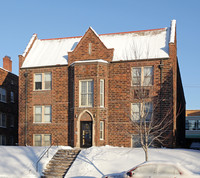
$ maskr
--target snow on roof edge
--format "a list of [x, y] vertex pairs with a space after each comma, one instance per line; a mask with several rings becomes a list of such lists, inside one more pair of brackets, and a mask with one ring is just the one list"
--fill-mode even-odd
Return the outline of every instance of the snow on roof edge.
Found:
[[176, 20], [172, 20], [171, 23], [171, 28], [170, 39], [169, 43], [174, 43], [175, 41], [176, 25]]
[[88, 60], [80, 61], [76, 61], [71, 64], [72, 65], [80, 63], [90, 63], [95, 62], [108, 63], [108, 62], [102, 59], [99, 59], [95, 60]]
[[2, 67], [0, 67], [0, 69], [1, 69], [12, 74], [16, 76], [17, 76], [19, 75], [12, 73], [14, 72], [10, 72], [10, 71], [5, 69]]
[[24, 58], [25, 56], [28, 51], [28, 50], [33, 42], [36, 37], [37, 39], [37, 35], [38, 34], [34, 33], [31, 38], [28, 44], [25, 49], [25, 50], [22, 55]]

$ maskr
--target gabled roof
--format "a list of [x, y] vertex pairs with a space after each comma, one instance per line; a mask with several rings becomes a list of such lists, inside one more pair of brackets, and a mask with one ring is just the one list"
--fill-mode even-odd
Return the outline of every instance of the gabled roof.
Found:
[[[171, 28], [165, 28], [149, 30], [136, 31], [116, 33], [102, 34], [99, 35], [90, 27], [98, 36], [107, 48], [114, 48], [113, 61], [120, 61], [141, 59], [169, 58], [169, 43], [174, 43], [175, 39], [175, 30], [176, 22], [174, 19], [171, 24]], [[60, 38], [48, 39], [38, 39], [36, 35], [34, 34], [26, 48], [25, 52], [22, 55], [26, 58], [21, 68], [36, 67], [46, 66], [63, 65], [68, 65], [68, 52], [73, 51], [76, 46], [79, 42], [82, 37], [81, 36], [75, 37]], [[33, 46], [29, 52], [28, 51], [31, 45]]]

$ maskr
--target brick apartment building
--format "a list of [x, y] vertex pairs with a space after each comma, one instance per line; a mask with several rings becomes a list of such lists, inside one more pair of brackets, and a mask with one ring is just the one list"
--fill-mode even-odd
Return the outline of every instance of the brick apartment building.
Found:
[[0, 68], [0, 145], [16, 145], [17, 142], [18, 144], [18, 76], [12, 73], [12, 62], [10, 58], [11, 57], [5, 56], [3, 59], [3, 68]]
[[[147, 30], [104, 34], [99, 35], [90, 27], [83, 36], [48, 39], [39, 39], [35, 33], [28, 44], [23, 54], [19, 56], [19, 145], [32, 145], [36, 146], [45, 145], [68, 145], [76, 147], [85, 147], [107, 145], [122, 146], [129, 147], [133, 145], [136, 138], [135, 129], [132, 122], [138, 119], [139, 110], [142, 104], [138, 99], [135, 93], [141, 85], [147, 93], [146, 100], [155, 118], [160, 119], [171, 109], [171, 113], [168, 119], [174, 121], [166, 132], [169, 137], [165, 145], [171, 147], [178, 145], [184, 142], [185, 106], [185, 102], [177, 58], [176, 33], [176, 21], [172, 20], [171, 27], [151, 30]], [[158, 107], [155, 109], [153, 98], [163, 98]], [[135, 76], [140, 77], [137, 83]], [[149, 76], [145, 76], [148, 72]]]

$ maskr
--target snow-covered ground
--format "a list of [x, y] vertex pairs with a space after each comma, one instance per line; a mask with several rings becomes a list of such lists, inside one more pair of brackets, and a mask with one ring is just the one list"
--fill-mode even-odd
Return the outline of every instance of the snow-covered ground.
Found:
[[35, 178], [40, 177], [40, 174], [45, 166], [57, 151], [59, 149], [71, 149], [71, 147], [60, 147], [62, 146], [56, 147], [57, 146], [49, 148], [48, 156], [47, 158], [47, 154], [42, 158], [38, 165], [38, 168], [39, 172], [36, 171], [36, 164], [38, 160], [40, 157], [48, 147], [32, 147], [26, 146], [28, 147], [18, 146], [0, 146], [0, 178], [27, 178], [31, 177]]
[[[135, 166], [144, 162], [144, 151], [140, 148], [127, 148], [117, 147], [106, 146], [102, 147], [92, 147], [81, 151], [80, 153], [65, 177], [66, 178], [75, 178], [82, 177], [92, 178], [96, 177], [99, 178], [107, 174], [118, 173], [129, 170]], [[170, 162], [177, 163], [195, 174], [199, 174], [200, 178], [200, 151], [196, 150], [182, 149], [153, 149], [149, 149], [149, 161], [166, 161]]]
[[[126, 171], [135, 166], [143, 162], [144, 162], [144, 151], [140, 148], [129, 148], [106, 146], [101, 147], [92, 147], [81, 151], [76, 160], [65, 177], [66, 178], [93, 178], [95, 177], [100, 178], [104, 175]], [[35, 178], [40, 176], [41, 174], [36, 172], [36, 163], [40, 156], [44, 151], [46, 147], [37, 147], [5, 146], [0, 146], [0, 178], [26, 178], [33, 177]], [[154, 161], [164, 161], [169, 161], [174, 163], [178, 163], [190, 171], [200, 176], [200, 151], [196, 150], [182, 149], [149, 149], [149, 160]], [[49, 151], [49, 158], [46, 154], [39, 163], [39, 172], [43, 169], [58, 149], [71, 149], [71, 147], [52, 147]]]

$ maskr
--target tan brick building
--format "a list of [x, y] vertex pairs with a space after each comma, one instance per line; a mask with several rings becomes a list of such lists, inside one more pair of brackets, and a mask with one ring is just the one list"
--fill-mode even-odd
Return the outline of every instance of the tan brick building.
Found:
[[[124, 146], [128, 147], [133, 146], [135, 130], [131, 121], [137, 120], [136, 116], [141, 104], [135, 95], [135, 91], [141, 86], [147, 91], [146, 99], [156, 119], [160, 119], [171, 108], [172, 112], [169, 118], [173, 123], [167, 132], [170, 137], [165, 144], [168, 146], [174, 146], [183, 142], [184, 134], [184, 122], [185, 102], [180, 75], [178, 67], [176, 41], [176, 23], [174, 19], [169, 28], [105, 34], [99, 35], [90, 27], [83, 36], [52, 39], [38, 39], [36, 34], [33, 35], [23, 54], [19, 56], [19, 141], [20, 145], [70, 145], [76, 147], [83, 147], [107, 145]], [[162, 100], [156, 110], [154, 106], [153, 98], [161, 98], [162, 95]], [[139, 72], [140, 81], [136, 82], [134, 76]], [[177, 115], [178, 109], [180, 109], [182, 114]], [[136, 117], [131, 117], [133, 112]], [[148, 77], [144, 74], [149, 73]]]
[[3, 59], [3, 68], [0, 68], [0, 145], [16, 145], [18, 142], [18, 76], [12, 73], [12, 62], [10, 58], [11, 57], [5, 56]]

